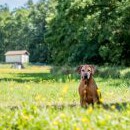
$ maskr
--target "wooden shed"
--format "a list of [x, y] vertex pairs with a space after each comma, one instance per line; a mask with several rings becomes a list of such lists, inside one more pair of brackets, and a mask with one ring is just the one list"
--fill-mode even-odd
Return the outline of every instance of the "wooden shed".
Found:
[[23, 64], [24, 63], [28, 63], [29, 61], [29, 52], [26, 50], [20, 50], [16, 51], [9, 51], [5, 53], [5, 62], [8, 63], [19, 63]]

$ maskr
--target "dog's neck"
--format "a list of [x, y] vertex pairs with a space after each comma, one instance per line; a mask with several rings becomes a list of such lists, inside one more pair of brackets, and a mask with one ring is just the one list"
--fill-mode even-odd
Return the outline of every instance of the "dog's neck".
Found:
[[81, 83], [84, 85], [89, 86], [87, 87], [91, 86], [91, 85], [94, 81], [93, 77], [91, 75], [89, 79], [81, 79]]

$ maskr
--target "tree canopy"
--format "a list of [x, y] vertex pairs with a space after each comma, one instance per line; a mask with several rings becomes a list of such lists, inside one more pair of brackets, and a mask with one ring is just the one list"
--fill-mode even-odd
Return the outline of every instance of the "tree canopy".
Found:
[[0, 6], [0, 46], [1, 44], [0, 53], [0, 61], [4, 61], [4, 53], [9, 50], [16, 50], [27, 49], [30, 53], [30, 62], [36, 62], [51, 63], [59, 65], [64, 64], [74, 65], [84, 63], [105, 64], [103, 63], [122, 65], [130, 65], [130, 0], [66, 0], [52, 0], [44, 1], [46, 0], [41, 0], [35, 5], [32, 0], [29, 0], [25, 6], [21, 8], [14, 9], [13, 11], [10, 11], [7, 5]]

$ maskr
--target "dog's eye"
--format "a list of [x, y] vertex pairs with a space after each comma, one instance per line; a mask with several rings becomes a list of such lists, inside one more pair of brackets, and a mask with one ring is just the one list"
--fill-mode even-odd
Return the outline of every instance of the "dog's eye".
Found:
[[89, 73], [91, 70], [88, 70]]
[[83, 73], [85, 70], [82, 70]]

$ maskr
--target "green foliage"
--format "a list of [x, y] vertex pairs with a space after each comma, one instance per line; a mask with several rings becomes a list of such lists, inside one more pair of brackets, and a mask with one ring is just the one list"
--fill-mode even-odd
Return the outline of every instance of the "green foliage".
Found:
[[75, 0], [71, 1], [65, 0], [66, 1], [59, 0], [57, 6], [57, 12], [55, 16], [50, 23], [47, 33], [46, 37], [47, 41], [50, 45], [51, 49], [53, 62], [62, 64], [67, 63], [73, 64], [82, 63], [98, 63], [121, 64], [128, 65], [130, 61], [126, 58], [130, 55], [129, 53], [130, 51], [129, 42], [129, 29], [124, 31], [124, 28], [129, 28], [129, 16], [127, 12], [129, 10], [130, 2], [126, 0], [118, 1], [113, 0], [107, 1], [106, 0], [102, 1], [97, 1], [93, 0], [87, 1], [80, 1]]
[[1, 31], [0, 43], [2, 47], [1, 48], [0, 52], [1, 58], [0, 60], [3, 61], [4, 59], [4, 54], [6, 51], [13, 50], [18, 50], [27, 49], [31, 54], [30, 61], [33, 62], [47, 62], [48, 52], [48, 48], [44, 41], [45, 26], [46, 22], [45, 20], [46, 16], [45, 7], [44, 2], [39, 3], [36, 5], [32, 5], [34, 4], [30, 1], [29, 0], [26, 7], [16, 9], [11, 12], [10, 13], [8, 9], [5, 9], [5, 7], [1, 7], [0, 20], [0, 25]]
[[129, 61], [130, 53], [130, 43], [129, 45], [130, 37], [130, 14], [129, 16], [130, 8], [130, 4], [129, 0], [65, 0], [42, 0], [35, 4], [30, 0], [29, 0], [25, 6], [21, 8], [16, 9], [12, 11], [9, 11], [8, 6], [0, 6], [0, 46], [1, 44], [0, 53], [0, 60], [4, 62], [4, 53], [9, 50], [27, 49], [30, 53], [30, 62], [40, 62], [58, 64], [56, 65], [66, 64], [71, 65], [87, 63], [104, 64], [104, 63], [122, 65], [130, 65], [130, 59]]

